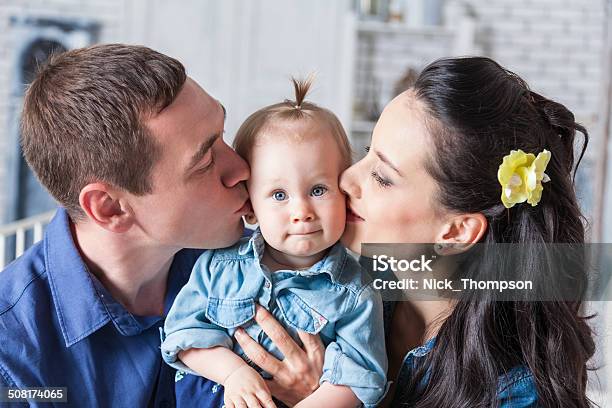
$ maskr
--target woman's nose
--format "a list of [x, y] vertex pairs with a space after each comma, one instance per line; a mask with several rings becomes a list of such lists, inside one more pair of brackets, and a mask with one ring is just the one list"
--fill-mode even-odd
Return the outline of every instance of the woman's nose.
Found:
[[361, 198], [361, 190], [359, 184], [359, 180], [357, 176], [358, 171], [359, 167], [357, 166], [362, 162], [357, 162], [347, 169], [341, 174], [340, 181], [340, 187], [341, 191], [349, 197], [353, 199], [357, 199]]

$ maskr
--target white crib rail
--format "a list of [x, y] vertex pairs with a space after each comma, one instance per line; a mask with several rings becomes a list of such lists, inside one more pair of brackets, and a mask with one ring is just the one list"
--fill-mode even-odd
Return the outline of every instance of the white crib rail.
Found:
[[[39, 242], [42, 238], [44, 228], [49, 222], [55, 213], [55, 210], [48, 212], [0, 226], [0, 272], [4, 269], [8, 255], [10, 255], [10, 259], [16, 258], [23, 254], [26, 249], [26, 235], [29, 230], [33, 232], [33, 243]], [[14, 235], [15, 241], [14, 253], [7, 254], [7, 240]]]

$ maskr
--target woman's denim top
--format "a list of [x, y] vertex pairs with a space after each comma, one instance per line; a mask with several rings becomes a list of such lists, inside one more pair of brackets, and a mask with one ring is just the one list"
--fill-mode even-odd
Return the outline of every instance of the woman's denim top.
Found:
[[[525, 367], [521, 366], [517, 366], [507, 372], [506, 374], [499, 377], [498, 391], [499, 408], [513, 408], [538, 407], [536, 387], [531, 372]], [[407, 396], [401, 392], [408, 388], [409, 382], [414, 372], [420, 361], [432, 351], [435, 344], [436, 338], [432, 338], [423, 345], [415, 348], [408, 352], [405, 356], [398, 375], [396, 379], [395, 392], [392, 407], [399, 407], [406, 403]], [[384, 317], [386, 336], [392, 335], [390, 328], [395, 302], [383, 302]]]

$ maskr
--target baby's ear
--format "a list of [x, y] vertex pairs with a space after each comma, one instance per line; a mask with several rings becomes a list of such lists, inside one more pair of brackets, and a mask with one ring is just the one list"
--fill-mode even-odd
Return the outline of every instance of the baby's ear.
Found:
[[247, 224], [253, 225], [257, 224], [257, 218], [253, 212], [250, 212], [244, 216], [244, 218]]

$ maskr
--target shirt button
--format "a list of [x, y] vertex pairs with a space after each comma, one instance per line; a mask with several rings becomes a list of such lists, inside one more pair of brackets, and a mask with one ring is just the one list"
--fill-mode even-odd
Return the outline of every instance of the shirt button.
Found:
[[269, 281], [266, 281], [264, 286], [266, 287], [264, 288], [270, 288], [270, 286], [271, 286]]

